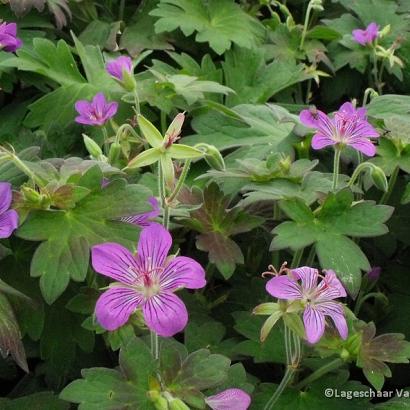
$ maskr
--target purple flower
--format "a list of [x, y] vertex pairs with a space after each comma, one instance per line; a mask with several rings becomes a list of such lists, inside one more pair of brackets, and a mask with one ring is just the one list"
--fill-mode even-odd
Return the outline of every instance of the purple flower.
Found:
[[251, 402], [251, 398], [247, 393], [240, 389], [235, 388], [231, 388], [223, 391], [215, 395], [209, 397], [205, 399], [206, 403], [211, 409], [216, 410], [247, 410]]
[[[288, 275], [283, 275], [277, 276], [268, 281], [266, 285], [267, 292], [279, 299], [283, 299], [291, 301], [300, 300], [304, 308], [303, 320], [305, 327], [307, 339], [310, 343], [315, 343], [321, 339], [325, 329], [325, 316], [330, 316], [334, 323], [340, 335], [343, 339], [347, 338], [348, 330], [342, 304], [334, 301], [334, 299], [346, 296], [346, 292], [340, 281], [338, 280], [334, 271], [330, 270], [325, 271], [325, 277], [319, 275], [318, 270], [310, 267], [301, 267], [296, 269], [290, 270]], [[318, 283], [319, 278], [321, 278], [320, 282]]]
[[95, 125], [100, 126], [115, 115], [118, 109], [118, 102], [107, 102], [103, 93], [98, 93], [93, 98], [92, 102], [85, 100], [80, 100], [75, 103], [75, 109], [80, 115], [76, 117], [75, 121], [78, 123], [88, 125]]
[[315, 128], [316, 132], [312, 140], [312, 148], [317, 150], [327, 146], [339, 144], [344, 145], [348, 145], [368, 156], [374, 156], [376, 152], [376, 148], [369, 138], [376, 138], [380, 135], [366, 119], [367, 109], [361, 108], [356, 109], [350, 102], [345, 102], [339, 109], [332, 118], [315, 108], [304, 110], [300, 113], [300, 120], [306, 127]]
[[379, 27], [374, 21], [367, 26], [365, 30], [359, 29], [357, 29], [353, 30], [352, 34], [354, 41], [355, 41], [360, 44], [363, 45], [371, 44], [378, 36], [378, 31]]
[[166, 257], [172, 245], [172, 239], [170, 233], [159, 224], [155, 223], [142, 230], [139, 240], [137, 254], [133, 255], [129, 250], [116, 243], [106, 243], [92, 247], [92, 266], [96, 271], [117, 281], [111, 284], [109, 289], [101, 295], [97, 302], [95, 311], [98, 322], [106, 329], [112, 331], [125, 324], [136, 308], [142, 308], [143, 315], [147, 326], [161, 336], [170, 337], [184, 329], [188, 320], [188, 314], [184, 303], [173, 293], [177, 290], [183, 288], [196, 289], [204, 287], [206, 283], [204, 270], [197, 262], [190, 258], [181, 256], [173, 257]]
[[381, 274], [381, 267], [379, 267], [375, 266], [377, 267], [373, 267], [366, 275], [368, 279], [372, 282], [376, 282], [379, 278]]
[[153, 224], [152, 219], [160, 215], [161, 211], [160, 210], [159, 203], [155, 197], [150, 197], [148, 201], [152, 208], [152, 210], [144, 213], [131, 216], [123, 217], [122, 216], [121, 221], [126, 222], [137, 225], [141, 227], [147, 227]]
[[4, 22], [0, 24], [0, 49], [9, 52], [14, 52], [23, 45], [21, 39], [17, 38], [17, 27], [16, 23], [8, 23]]
[[119, 80], [122, 81], [124, 76], [124, 72], [131, 74], [133, 70], [133, 66], [131, 58], [127, 56], [121, 56], [111, 61], [106, 64], [106, 69], [109, 74]]
[[12, 201], [12, 194], [11, 185], [6, 182], [0, 182], [0, 238], [6, 238], [10, 237], [12, 233], [18, 226], [18, 222], [19, 220], [17, 212], [15, 210], [9, 209]]

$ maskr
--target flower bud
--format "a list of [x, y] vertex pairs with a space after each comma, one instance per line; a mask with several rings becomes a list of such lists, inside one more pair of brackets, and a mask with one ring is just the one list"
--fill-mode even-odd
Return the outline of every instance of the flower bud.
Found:
[[379, 189], [384, 192], [387, 192], [388, 188], [388, 182], [385, 174], [381, 168], [379, 167], [374, 165], [371, 169], [370, 174], [375, 186]]
[[43, 195], [38, 192], [34, 189], [31, 188], [27, 186], [23, 186], [22, 188], [21, 186], [21, 191], [25, 199], [29, 202], [36, 204], [41, 204], [41, 203], [43, 199]]
[[378, 34], [379, 38], [382, 38], [388, 35], [391, 31], [391, 25], [389, 24], [387, 25], [381, 30], [380, 30]]
[[103, 157], [103, 154], [101, 149], [97, 143], [92, 139], [85, 134], [83, 134], [84, 145], [91, 156], [93, 158], [99, 160]]
[[177, 398], [174, 398], [169, 401], [169, 409], [172, 410], [190, 410], [190, 408], [181, 400]]
[[198, 149], [204, 153], [204, 158], [207, 163], [210, 167], [219, 171], [224, 171], [225, 169], [225, 165], [223, 157], [220, 152], [215, 146], [209, 144], [203, 143], [196, 144], [194, 148]]
[[136, 88], [136, 81], [134, 76], [133, 73], [126, 70], [123, 70], [122, 79], [122, 81], [118, 81], [121, 86], [127, 91], [131, 92], [135, 90]]
[[119, 158], [121, 153], [121, 144], [117, 143], [119, 142], [115, 142], [111, 144], [108, 156], [109, 163], [112, 165], [115, 165]]

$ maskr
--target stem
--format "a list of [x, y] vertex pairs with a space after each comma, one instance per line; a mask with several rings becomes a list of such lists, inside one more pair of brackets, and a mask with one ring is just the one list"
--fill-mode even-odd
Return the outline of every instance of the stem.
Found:
[[389, 179], [388, 188], [387, 192], [385, 192], [381, 198], [379, 203], [382, 204], [386, 204], [390, 198], [391, 195], [394, 189], [394, 187], [396, 183], [399, 172], [399, 170], [400, 170], [398, 166], [396, 166], [391, 175]]
[[312, 81], [312, 79], [309, 79], [307, 83], [307, 87], [306, 94], [305, 103], [309, 105], [310, 99], [309, 95], [310, 96]]
[[134, 99], [135, 111], [138, 116], [140, 113], [140, 103], [137, 89], [135, 86], [134, 91]]
[[292, 379], [295, 373], [300, 361], [301, 353], [300, 340], [298, 336], [296, 335], [285, 325], [284, 330], [284, 338], [287, 361], [287, 367], [284, 375], [279, 385], [275, 391], [272, 396], [266, 404], [263, 410], [272, 410], [275, 404], [281, 395]]
[[333, 176], [332, 191], [336, 191], [338, 182], [338, 179], [340, 164], [341, 148], [337, 146], [335, 148], [334, 162], [333, 171]]
[[291, 264], [291, 268], [295, 268], [299, 266], [302, 256], [303, 256], [304, 248], [302, 248], [297, 250], [296, 250], [293, 256], [293, 258]]
[[126, 0], [121, 0], [120, 2], [119, 11], [119, 15], [118, 19], [119, 21], [123, 21], [124, 17], [125, 1]]
[[123, 123], [118, 129], [116, 135], [116, 142], [120, 142], [120, 138], [122, 134], [123, 133], [127, 131], [128, 132], [135, 138], [137, 139], [141, 139], [140, 137], [131, 125], [127, 123]]
[[103, 151], [106, 156], [108, 156], [108, 137], [108, 132], [105, 126], [102, 126], [101, 128], [103, 135]]
[[385, 295], [381, 293], [377, 292], [373, 292], [366, 294], [366, 295], [357, 301], [354, 311], [354, 315], [355, 313], [356, 317], [359, 313], [364, 302], [369, 299], [372, 298], [384, 300], [386, 301], [387, 299]]
[[296, 385], [295, 388], [299, 390], [303, 388], [314, 381], [320, 378], [327, 373], [337, 369], [342, 366], [344, 362], [341, 358], [337, 358], [321, 367], [315, 371]]
[[315, 245], [312, 245], [309, 252], [306, 262], [306, 266], [311, 266], [313, 265], [316, 253], [316, 250]]
[[165, 135], [167, 129], [166, 120], [166, 113], [163, 111], [160, 112], [160, 117], [161, 131], [162, 135]]
[[18, 156], [13, 153], [9, 152], [7, 152], [7, 156], [8, 155], [10, 160], [14, 163], [16, 167], [31, 179], [37, 186], [42, 187], [45, 185], [44, 181], [40, 178], [36, 176], [34, 172], [30, 170]]
[[378, 68], [376, 50], [375, 45], [373, 48], [372, 59], [373, 66], [372, 71], [373, 76], [374, 80], [374, 85], [377, 90], [381, 95], [382, 91], [382, 87], [380, 81], [379, 83]]
[[167, 199], [167, 203], [170, 204], [178, 195], [181, 189], [182, 188], [188, 174], [190, 168], [191, 160], [186, 160], [176, 186], [171, 194]]
[[307, 33], [311, 11], [311, 3], [309, 2], [306, 13], [303, 29], [302, 33], [301, 40], [299, 47], [300, 50], [302, 50], [304, 45], [305, 37]]

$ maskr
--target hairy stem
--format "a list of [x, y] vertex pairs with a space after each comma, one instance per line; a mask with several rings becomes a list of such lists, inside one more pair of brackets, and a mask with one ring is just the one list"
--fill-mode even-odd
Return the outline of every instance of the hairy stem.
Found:
[[169, 204], [177, 197], [179, 193], [182, 188], [188, 174], [190, 168], [191, 160], [186, 160], [182, 170], [181, 174], [175, 187], [173, 191], [169, 197], [167, 199], [167, 203]]
[[293, 256], [293, 258], [291, 264], [291, 268], [295, 268], [298, 267], [302, 258], [304, 250], [304, 248], [302, 248], [297, 250], [296, 250]]
[[342, 366], [344, 362], [341, 358], [337, 358], [321, 367], [312, 373], [307, 377], [298, 383], [295, 387], [295, 388], [299, 390], [303, 388], [316, 380], [320, 378], [327, 373], [337, 369]]
[[339, 171], [340, 165], [341, 148], [337, 146], [335, 148], [334, 160], [333, 171], [333, 176], [332, 191], [336, 191], [338, 182]]
[[381, 198], [379, 203], [382, 204], [386, 204], [390, 198], [395, 186], [399, 172], [399, 170], [400, 170], [398, 166], [396, 166], [391, 175], [389, 179], [388, 186], [388, 188]]

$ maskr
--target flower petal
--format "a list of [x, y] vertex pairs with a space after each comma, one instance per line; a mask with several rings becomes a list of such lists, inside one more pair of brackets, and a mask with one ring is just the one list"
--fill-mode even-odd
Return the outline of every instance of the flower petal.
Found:
[[349, 142], [348, 145], [361, 152], [367, 156], [372, 157], [376, 154], [376, 148], [374, 144], [369, 140], [365, 138], [361, 139], [354, 140]]
[[324, 332], [325, 325], [324, 314], [319, 310], [310, 306], [307, 306], [304, 311], [303, 319], [305, 326], [306, 335], [308, 342], [313, 344], [319, 341], [322, 336]]
[[103, 117], [107, 102], [106, 103], [106, 99], [103, 93], [99, 92], [93, 98], [92, 102], [92, 106], [96, 113], [98, 117]]
[[348, 328], [343, 309], [342, 305], [340, 303], [329, 301], [315, 305], [315, 308], [319, 310], [324, 315], [331, 317], [342, 339], [346, 339], [348, 335]]
[[105, 243], [103, 244], [93, 246], [91, 251], [92, 257], [92, 265], [95, 271], [103, 275], [107, 276], [125, 284], [132, 285], [137, 279], [139, 275], [137, 263], [134, 257], [130, 251], [124, 247], [116, 243]]
[[235, 388], [231, 388], [223, 391], [215, 395], [209, 397], [205, 399], [206, 404], [213, 410], [247, 410], [250, 405], [251, 401], [251, 397], [247, 393], [240, 389]]
[[297, 269], [292, 269], [291, 272], [296, 278], [301, 280], [302, 284], [302, 292], [308, 291], [313, 289], [317, 287], [318, 277], [318, 270], [310, 267], [304, 266], [305, 267], [295, 268]]
[[343, 285], [337, 277], [336, 273], [332, 270], [325, 270], [325, 276], [323, 280], [319, 283], [318, 290], [320, 291], [320, 295], [316, 300], [329, 300], [341, 297], [347, 297], [346, 291]]
[[305, 109], [307, 110], [302, 110], [299, 116], [299, 118], [303, 125], [310, 128], [318, 128], [319, 124], [321, 120], [326, 114], [319, 110], [315, 109]]
[[185, 306], [181, 299], [172, 293], [168, 292], [163, 292], [147, 299], [143, 306], [143, 313], [146, 324], [150, 329], [154, 331], [159, 335], [163, 337], [170, 337], [182, 331], [185, 327], [188, 321], [188, 314]]
[[282, 276], [277, 276], [269, 280], [266, 285], [266, 289], [268, 293], [275, 297], [279, 299], [293, 300], [302, 298], [302, 294], [300, 285], [298, 284], [296, 280], [291, 278], [287, 275], [280, 275]]
[[18, 225], [19, 218], [17, 212], [14, 210], [8, 210], [0, 215], [0, 238], [6, 238], [10, 237], [14, 230], [17, 229]]
[[313, 136], [312, 140], [311, 145], [313, 149], [318, 150], [323, 148], [327, 146], [334, 145], [336, 144], [336, 141], [329, 137], [323, 134], [318, 133]]
[[367, 41], [367, 38], [365, 30], [360, 29], [356, 29], [352, 31], [352, 33], [353, 39], [358, 43], [362, 45], [366, 45]]
[[163, 272], [160, 273], [160, 283], [161, 289], [171, 291], [183, 287], [191, 289], [198, 289], [203, 287], [206, 285], [205, 272], [201, 265], [191, 258], [182, 256], [178, 256], [173, 259], [165, 268]]
[[78, 113], [83, 116], [89, 116], [91, 112], [91, 105], [89, 101], [84, 100], [80, 100], [75, 103], [75, 108]]
[[105, 108], [104, 119], [107, 120], [113, 117], [117, 113], [118, 107], [118, 103], [116, 102], [111, 102], [107, 104]]
[[161, 225], [157, 223], [154, 223], [142, 230], [138, 244], [138, 251], [137, 262], [140, 269], [146, 272], [151, 272], [157, 270], [157, 268], [162, 267], [172, 244], [172, 239], [170, 233]]
[[127, 322], [130, 316], [143, 301], [143, 296], [135, 291], [137, 290], [128, 287], [115, 285], [102, 294], [97, 301], [95, 311], [96, 317], [99, 324], [104, 328], [111, 331], [116, 330]]
[[1, 214], [8, 210], [10, 207], [12, 200], [12, 191], [11, 184], [7, 182], [0, 182], [0, 214]]
[[122, 217], [121, 221], [141, 226], [142, 227], [147, 227], [152, 224], [151, 219], [159, 216], [161, 212], [160, 209], [158, 200], [154, 197], [149, 197], [148, 201], [152, 207], [152, 210], [147, 212], [130, 216]]

